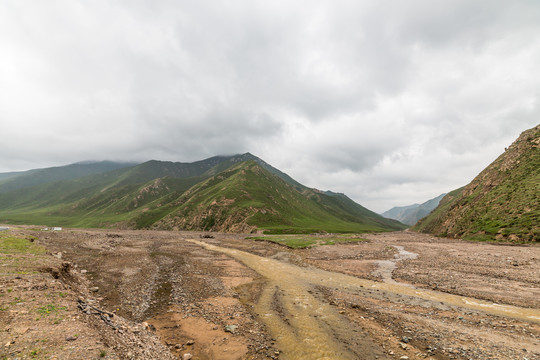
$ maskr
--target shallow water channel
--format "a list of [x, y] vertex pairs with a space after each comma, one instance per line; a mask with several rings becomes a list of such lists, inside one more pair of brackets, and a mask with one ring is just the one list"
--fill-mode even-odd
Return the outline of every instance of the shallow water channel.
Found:
[[[429, 290], [419, 289], [395, 282], [376, 282], [339, 273], [330, 272], [313, 267], [301, 267], [274, 259], [266, 258], [236, 249], [226, 248], [195, 240], [188, 240], [209, 250], [223, 253], [241, 262], [267, 279], [267, 283], [258, 302], [253, 308], [265, 324], [282, 352], [282, 359], [357, 359], [359, 354], [352, 351], [346, 344], [356, 343], [356, 348], [363, 347], [373, 356], [385, 357], [383, 350], [375, 347], [368, 339], [359, 337], [353, 330], [349, 321], [313, 290], [318, 286], [368, 296], [375, 292], [396, 295], [411, 299], [425, 306], [437, 306], [458, 307], [506, 317], [540, 323], [540, 310], [498, 304], [476, 299]], [[398, 249], [403, 256], [412, 256], [403, 249]]]
[[[379, 267], [373, 272], [373, 275], [381, 277], [383, 281], [387, 283], [398, 284], [393, 278], [392, 275], [397, 266], [398, 261], [413, 259], [417, 258], [418, 254], [410, 252], [405, 250], [403, 246], [392, 245], [399, 252], [395, 255], [393, 260], [379, 260], [375, 262]], [[401, 285], [406, 285], [405, 283]]]

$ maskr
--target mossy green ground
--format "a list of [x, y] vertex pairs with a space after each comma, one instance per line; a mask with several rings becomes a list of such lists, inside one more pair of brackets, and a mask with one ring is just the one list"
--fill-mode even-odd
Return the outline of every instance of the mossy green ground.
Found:
[[335, 235], [331, 236], [323, 235], [269, 235], [250, 237], [246, 238], [257, 241], [268, 241], [283, 245], [293, 249], [306, 248], [316, 246], [361, 242], [366, 240], [357, 235], [351, 234]]
[[7, 254], [19, 253], [38, 254], [42, 254], [46, 252], [44, 248], [33, 243], [34, 238], [29, 236], [25, 238], [21, 238], [13, 235], [6, 231], [2, 231], [0, 234], [0, 253]]

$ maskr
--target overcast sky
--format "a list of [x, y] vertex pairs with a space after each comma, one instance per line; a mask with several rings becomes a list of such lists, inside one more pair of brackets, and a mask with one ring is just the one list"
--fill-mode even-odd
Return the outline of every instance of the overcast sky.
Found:
[[140, 0], [110, 1], [2, 0], [0, 10], [0, 172], [61, 165], [84, 160], [150, 160], [193, 161], [220, 154], [253, 153], [307, 186], [342, 192], [373, 211], [381, 212], [393, 206], [422, 202], [468, 183], [523, 131], [540, 123], [540, 2], [512, 0], [304, 1], [224, 1]]

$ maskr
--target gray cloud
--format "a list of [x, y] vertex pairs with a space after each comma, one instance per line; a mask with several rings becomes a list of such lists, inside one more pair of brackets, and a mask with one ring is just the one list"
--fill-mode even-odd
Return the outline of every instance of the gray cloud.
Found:
[[536, 73], [540, 50], [536, 44], [540, 34], [540, 6], [536, 1], [466, 0], [360, 1], [290, 1], [286, 3], [238, 0], [220, 4], [208, 1], [47, 1], [22, 0], [0, 3], [0, 123], [3, 139], [0, 143], [0, 172], [55, 165], [91, 159], [191, 161], [218, 154], [250, 151], [310, 186], [344, 192], [373, 210], [382, 211], [392, 206], [420, 202], [467, 183], [523, 131], [539, 123], [540, 76]]

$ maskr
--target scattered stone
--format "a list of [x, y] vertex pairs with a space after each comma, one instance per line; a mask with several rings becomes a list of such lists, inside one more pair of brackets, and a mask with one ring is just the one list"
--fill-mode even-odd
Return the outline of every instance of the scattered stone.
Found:
[[400, 345], [403, 350], [407, 350], [408, 349], [408, 345], [403, 343], [400, 343]]
[[187, 353], [183, 355], [183, 360], [189, 360], [193, 358], [192, 354], [188, 353]]
[[406, 336], [403, 336], [401, 340], [402, 342], [407, 344], [408, 343], [409, 343], [411, 339]]
[[77, 340], [77, 337], [75, 336], [69, 336], [64, 339], [67, 341], [73, 341]]
[[80, 271], [82, 275], [83, 274], [86, 274], [87, 272], [88, 271], [84, 269]]
[[401, 355], [400, 360], [409, 360], [409, 357], [407, 356], [402, 356]]
[[238, 326], [236, 325], [226, 325], [225, 327], [225, 331], [231, 333], [235, 333], [238, 328]]
[[99, 288], [97, 287], [91, 287], [89, 290], [92, 292], [98, 292], [99, 290]]
[[29, 327], [17, 327], [13, 329], [16, 334], [22, 335], [26, 333], [29, 329]]

